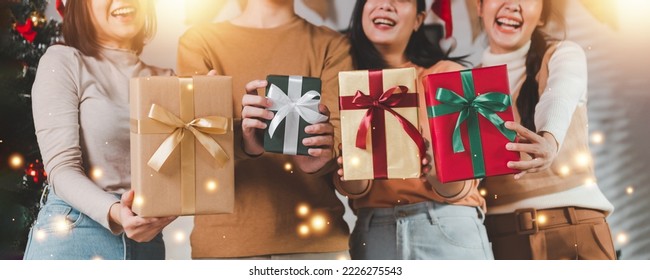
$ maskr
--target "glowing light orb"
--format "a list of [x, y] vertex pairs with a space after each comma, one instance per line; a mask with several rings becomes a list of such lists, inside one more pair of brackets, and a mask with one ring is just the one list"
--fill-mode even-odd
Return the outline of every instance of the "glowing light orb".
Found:
[[314, 231], [321, 231], [326, 228], [327, 223], [326, 218], [320, 215], [315, 215], [311, 220], [311, 226]]
[[18, 169], [22, 167], [24, 163], [24, 161], [23, 157], [19, 154], [14, 154], [10, 156], [9, 161], [10, 166], [15, 169]]
[[299, 204], [296, 209], [297, 215], [303, 217], [307, 216], [310, 212], [310, 208], [307, 204], [303, 203], [301, 204]]
[[591, 142], [594, 144], [600, 144], [604, 143], [604, 136], [602, 132], [593, 132], [591, 135]]
[[206, 184], [206, 188], [209, 192], [213, 192], [217, 190], [218, 184], [216, 181], [210, 181]]

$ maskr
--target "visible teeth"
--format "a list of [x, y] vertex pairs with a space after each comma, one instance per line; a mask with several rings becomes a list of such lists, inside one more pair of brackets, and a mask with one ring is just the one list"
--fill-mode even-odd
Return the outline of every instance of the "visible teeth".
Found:
[[504, 18], [500, 18], [496, 20], [498, 23], [512, 26], [517, 27], [521, 25], [521, 23], [517, 21], [510, 19]]
[[112, 12], [111, 15], [116, 16], [121, 16], [130, 14], [135, 13], [135, 8], [133, 7], [127, 7], [123, 8], [120, 8]]
[[395, 24], [395, 22], [391, 20], [383, 18], [378, 18], [372, 21], [374, 22], [372, 23], [377, 24], [383, 24], [391, 26], [394, 26]]

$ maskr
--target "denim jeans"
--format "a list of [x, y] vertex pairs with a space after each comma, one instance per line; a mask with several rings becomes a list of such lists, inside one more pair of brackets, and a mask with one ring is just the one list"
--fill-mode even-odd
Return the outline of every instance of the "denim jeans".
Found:
[[77, 260], [100, 259], [120, 260], [131, 259], [165, 259], [165, 250], [162, 234], [158, 234], [151, 242], [139, 243], [128, 238], [124, 233], [115, 235], [95, 221], [72, 207], [61, 199], [48, 187], [41, 201], [41, 208], [35, 222], [30, 231], [24, 259], [29, 260]]
[[429, 201], [420, 203], [400, 206], [392, 208], [367, 208], [359, 209], [357, 214], [358, 218], [350, 240], [350, 254], [352, 259], [385, 259], [389, 260], [410, 259], [448, 259], [455, 260], [478, 259], [494, 259], [491, 248], [483, 222], [484, 214], [480, 208], [445, 204]]

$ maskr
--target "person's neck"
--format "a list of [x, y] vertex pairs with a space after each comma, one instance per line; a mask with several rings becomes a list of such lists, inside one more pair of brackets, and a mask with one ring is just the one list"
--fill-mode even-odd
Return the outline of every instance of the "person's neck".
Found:
[[294, 9], [294, 0], [248, 0], [246, 7], [241, 15], [231, 20], [232, 24], [245, 27], [258, 28], [275, 28], [286, 24], [292, 21], [296, 16]]
[[406, 57], [405, 52], [406, 46], [401, 47], [381, 46], [375, 46], [387, 64], [391, 68], [398, 68], [404, 65], [409, 62], [408, 58]]
[[109, 49], [134, 50], [133, 49], [133, 45], [131, 41], [122, 41], [106, 40], [102, 40], [100, 38], [98, 44], [102, 47]]

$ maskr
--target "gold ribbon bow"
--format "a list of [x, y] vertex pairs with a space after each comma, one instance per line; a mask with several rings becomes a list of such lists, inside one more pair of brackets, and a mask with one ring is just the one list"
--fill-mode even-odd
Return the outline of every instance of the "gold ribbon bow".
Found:
[[208, 152], [216, 159], [220, 166], [223, 166], [230, 158], [220, 145], [211, 137], [207, 134], [225, 134], [231, 126], [231, 119], [218, 116], [213, 116], [198, 118], [186, 123], [166, 109], [156, 104], [152, 104], [148, 117], [164, 124], [169, 127], [174, 129], [171, 135], [162, 143], [148, 162], [149, 166], [158, 172], [174, 150], [186, 135], [186, 131], [190, 131]]

